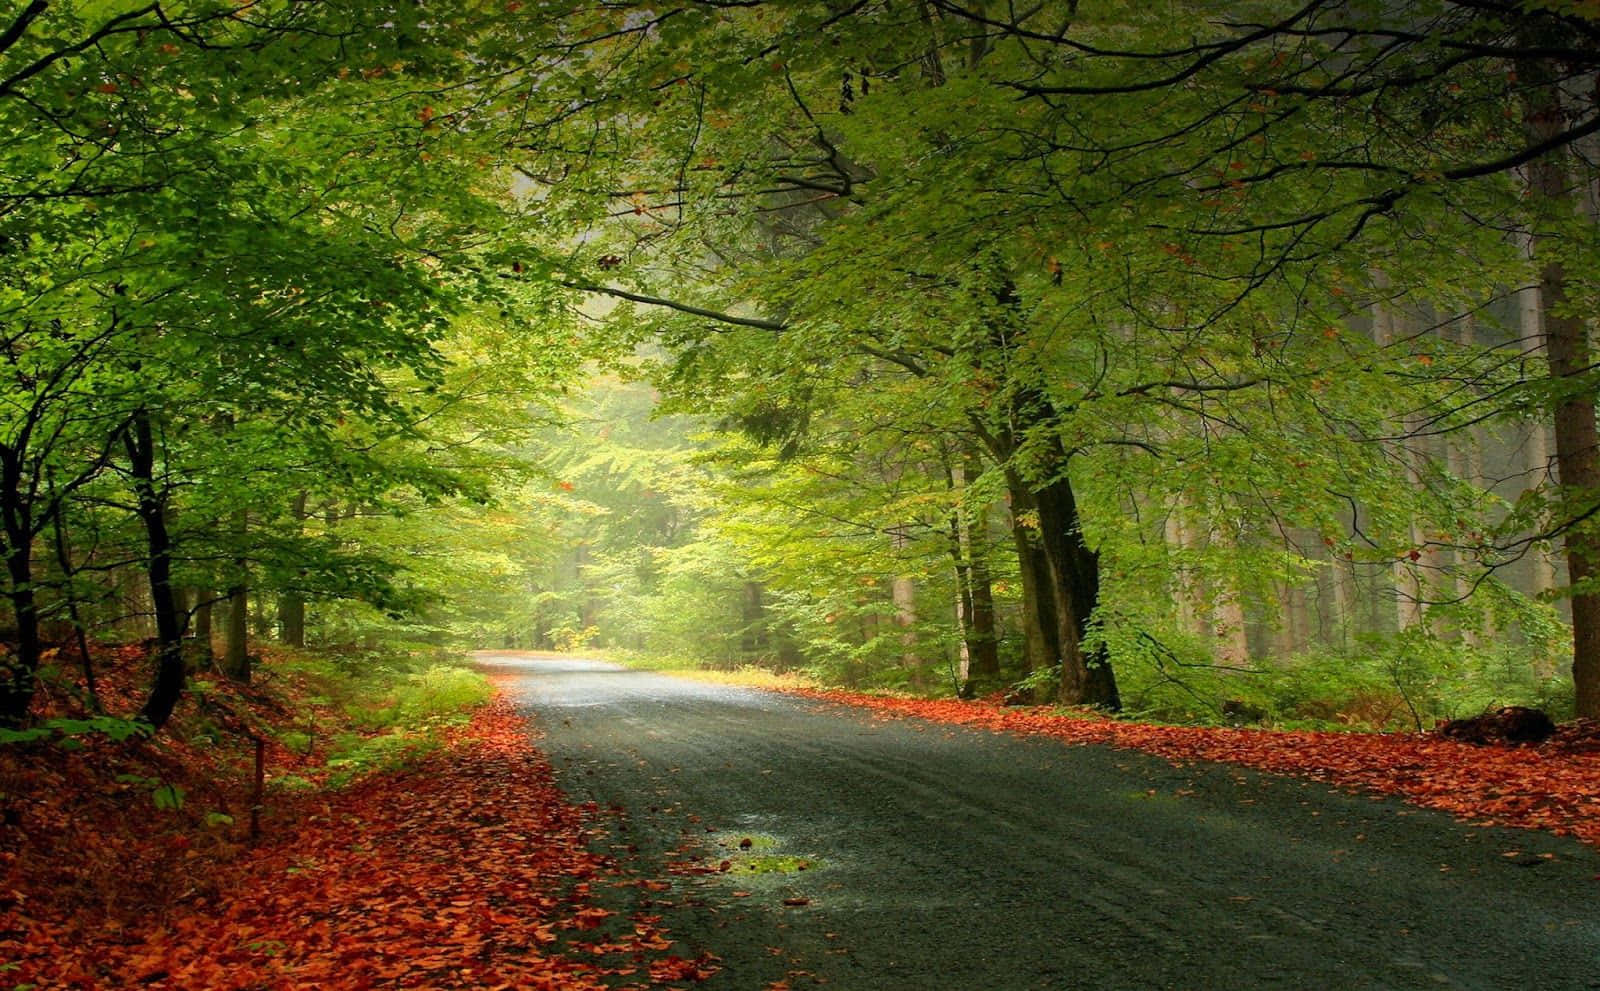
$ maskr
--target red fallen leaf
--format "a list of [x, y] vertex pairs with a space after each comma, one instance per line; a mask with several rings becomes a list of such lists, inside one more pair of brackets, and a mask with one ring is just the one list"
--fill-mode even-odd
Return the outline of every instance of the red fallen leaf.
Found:
[[810, 899], [807, 897], [798, 897], [783, 898], [782, 905], [792, 907], [805, 906], [810, 904]]
[[577, 910], [573, 916], [577, 929], [588, 930], [596, 928], [607, 918], [613, 914], [611, 911], [597, 907], [588, 907]]
[[704, 953], [693, 959], [672, 956], [650, 963], [649, 970], [650, 978], [656, 982], [679, 980], [704, 981], [722, 970], [718, 965], [720, 958], [708, 953]]
[[[553, 773], [530, 743], [529, 730], [504, 701], [496, 701], [461, 728], [444, 731], [445, 746], [412, 770], [374, 775], [337, 792], [275, 802], [262, 844], [225, 861], [215, 856], [222, 832], [126, 829], [126, 791], [104, 788], [106, 800], [57, 810], [87, 827], [73, 846], [96, 856], [84, 865], [124, 864], [123, 884], [147, 863], [169, 865], [177, 836], [188, 838], [181, 881], [202, 878], [219, 894], [164, 908], [161, 928], [132, 915], [84, 927], [45, 885], [14, 872], [5, 877], [7, 899], [29, 911], [21, 923], [0, 925], [0, 958], [19, 962], [6, 982], [51, 987], [104, 987], [102, 974], [148, 975], [160, 986], [218, 989], [325, 987], [333, 991], [402, 985], [446, 989], [520, 988], [603, 991], [631, 969], [646, 970], [673, 946], [658, 919], [636, 918], [637, 934], [603, 944], [610, 952], [638, 955], [624, 967], [611, 966], [557, 940], [559, 931], [593, 927], [612, 914], [589, 901], [622, 877], [614, 863], [589, 851], [590, 834], [603, 811], [570, 805], [554, 784]], [[716, 972], [714, 957], [666, 967], [673, 981], [699, 980]], [[182, 737], [172, 738], [169, 753], [175, 763], [196, 760]], [[41, 793], [72, 797], [66, 779], [41, 779]], [[226, 779], [208, 765], [194, 764], [194, 774], [174, 781]], [[273, 747], [271, 760], [296, 761], [297, 755]], [[625, 878], [655, 891], [667, 882]], [[129, 669], [143, 664], [143, 652], [129, 651]], [[6, 774], [13, 755], [0, 754]]]

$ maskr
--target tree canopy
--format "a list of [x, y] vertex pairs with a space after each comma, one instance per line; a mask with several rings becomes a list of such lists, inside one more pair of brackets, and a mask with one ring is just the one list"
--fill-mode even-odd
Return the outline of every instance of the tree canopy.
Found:
[[[1054, 3], [951, 2], [606, 4], [118, 3], [29, 3], [0, 29], [0, 321], [6, 382], [0, 425], [0, 513], [11, 636], [0, 716], [22, 722], [46, 656], [77, 636], [148, 624], [160, 662], [145, 716], [159, 724], [182, 688], [185, 634], [227, 602], [240, 677], [247, 619], [290, 640], [384, 635], [627, 649], [826, 671], [836, 679], [965, 692], [1015, 689], [1040, 698], [1201, 716], [1242, 697], [1294, 709], [1298, 683], [1333, 679], [1352, 697], [1379, 690], [1442, 715], [1513, 691], [1600, 716], [1600, 476], [1589, 338], [1596, 299], [1599, 22], [1590, 3]], [[1554, 670], [1571, 625], [1572, 679]]]

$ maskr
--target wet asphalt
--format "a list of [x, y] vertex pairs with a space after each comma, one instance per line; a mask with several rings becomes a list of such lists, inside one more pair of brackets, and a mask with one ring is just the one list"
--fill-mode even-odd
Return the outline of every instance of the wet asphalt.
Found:
[[1213, 763], [1181, 766], [1133, 751], [1001, 735], [915, 720], [879, 718], [864, 710], [629, 670], [595, 661], [538, 659], [480, 655], [544, 734], [540, 742], [570, 797], [602, 807], [596, 846], [637, 874], [671, 881], [665, 891], [633, 886], [603, 892], [621, 920], [636, 912], [661, 916], [683, 956], [715, 953], [723, 969], [700, 986], [708, 991], [941, 989], [1479, 989], [1483, 991], [1600, 989], [1600, 853], [1573, 841], [1536, 832], [1478, 828], [1392, 800], [1339, 793], [1321, 784]]

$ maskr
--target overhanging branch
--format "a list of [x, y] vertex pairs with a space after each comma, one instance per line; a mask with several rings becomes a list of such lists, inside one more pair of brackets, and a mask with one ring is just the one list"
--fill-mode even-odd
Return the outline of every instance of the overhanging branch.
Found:
[[638, 293], [611, 286], [557, 280], [557, 284], [569, 289], [606, 295], [647, 305], [658, 306], [728, 324], [778, 332], [787, 331], [788, 325], [782, 322], [756, 317], [740, 316], [667, 298]]

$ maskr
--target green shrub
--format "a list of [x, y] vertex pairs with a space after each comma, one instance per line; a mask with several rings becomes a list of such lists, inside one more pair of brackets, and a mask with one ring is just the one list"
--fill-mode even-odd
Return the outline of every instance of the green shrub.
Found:
[[428, 733], [391, 732], [371, 737], [360, 737], [347, 733], [336, 739], [333, 751], [326, 764], [334, 772], [328, 783], [334, 787], [342, 787], [353, 780], [371, 772], [397, 769], [414, 763], [439, 749], [441, 744], [437, 737]]
[[408, 677], [395, 691], [395, 713], [405, 723], [427, 722], [460, 716], [487, 703], [492, 695], [492, 687], [482, 674], [467, 668], [444, 664], [434, 664]]
[[292, 730], [286, 730], [278, 734], [278, 740], [285, 749], [302, 754], [310, 754], [313, 743], [313, 738], [309, 733]]

